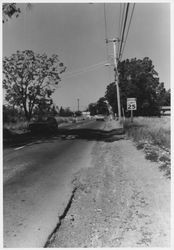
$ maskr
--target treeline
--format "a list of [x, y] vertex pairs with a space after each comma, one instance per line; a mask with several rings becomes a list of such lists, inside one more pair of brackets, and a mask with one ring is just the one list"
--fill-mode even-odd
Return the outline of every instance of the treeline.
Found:
[[[29, 50], [18, 51], [10, 56], [3, 59], [3, 86], [5, 98], [8, 105], [3, 107], [3, 118], [4, 122], [15, 121], [15, 119], [23, 119], [25, 116], [25, 120], [29, 121], [34, 118], [42, 119], [46, 114], [65, 116], [72, 116], [73, 112], [68, 108], [61, 108], [57, 110], [53, 103], [52, 96], [57, 86], [61, 80], [60, 75], [65, 72], [66, 68], [57, 55], [54, 54], [49, 57], [45, 54], [39, 54]], [[147, 56], [142, 60], [136, 58], [124, 60], [118, 64], [119, 80], [121, 106], [125, 113], [126, 114], [130, 114], [127, 111], [127, 98], [132, 97], [137, 98], [137, 109], [134, 113], [138, 116], [153, 116], [160, 115], [160, 106], [170, 106], [170, 89], [166, 90], [163, 83], [159, 81], [158, 73], [155, 70], [152, 61]], [[106, 89], [105, 95], [99, 99], [96, 103], [89, 104], [88, 109], [92, 115], [98, 114], [102, 114], [106, 115], [112, 112], [118, 114], [117, 100], [117, 96], [115, 83], [110, 83]], [[77, 116], [81, 114], [78, 110], [75, 114]]]
[[[155, 70], [152, 61], [147, 56], [142, 60], [134, 58], [125, 60], [119, 63], [118, 67], [119, 77], [120, 96], [122, 112], [124, 108], [125, 115], [129, 115], [129, 112], [127, 110], [127, 98], [136, 98], [137, 102], [137, 110], [133, 113], [138, 116], [160, 116], [160, 106], [170, 106], [170, 102], [171, 94], [170, 89], [166, 90], [163, 82], [159, 82], [158, 74]], [[112, 112], [118, 114], [117, 97], [116, 86], [114, 82], [108, 85], [106, 89], [105, 95], [101, 98], [95, 103], [89, 104], [88, 109], [91, 113], [91, 114], [95, 114], [99, 113], [103, 114], [107, 114], [107, 108], [110, 107], [112, 108]], [[109, 105], [106, 104], [109, 103]]]
[[61, 105], [60, 110], [58, 114], [59, 116], [64, 117], [77, 116], [79, 116], [83, 113], [81, 111], [77, 111], [73, 112], [69, 107], [67, 108], [63, 108]]
[[[49, 116], [55, 116], [66, 117], [79, 116], [82, 114], [81, 111], [77, 111], [73, 112], [69, 107], [67, 108], [63, 108], [61, 105], [60, 110], [58, 106], [54, 105], [45, 107], [43, 104], [42, 108], [40, 105], [40, 109], [37, 108], [34, 110], [32, 119], [39, 120], [43, 120], [43, 119], [48, 117]], [[26, 121], [25, 113], [23, 110], [13, 106], [7, 105], [3, 105], [3, 123], [16, 123], [20, 121]]]
[[[16, 123], [20, 121], [26, 121], [26, 118], [25, 113], [23, 109], [16, 106], [7, 105], [3, 105], [3, 123]], [[44, 119], [44, 117], [50, 116], [54, 116], [59, 114], [59, 111], [58, 106], [53, 105], [51, 106], [46, 106], [42, 105], [44, 106], [39, 106], [34, 109], [32, 119], [40, 120]]]

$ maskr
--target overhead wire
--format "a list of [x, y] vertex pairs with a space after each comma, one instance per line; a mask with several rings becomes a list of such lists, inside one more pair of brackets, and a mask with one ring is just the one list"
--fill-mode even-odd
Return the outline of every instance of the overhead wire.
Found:
[[[135, 7], [135, 2], [133, 5], [131, 14], [129, 22], [127, 31], [124, 43], [122, 51], [122, 53], [121, 57], [122, 57], [126, 43], [128, 35], [129, 32], [132, 19]], [[121, 58], [120, 57], [120, 59], [121, 59]]]
[[[118, 38], [120, 35], [121, 25], [121, 21], [122, 17], [121, 19], [122, 13], [122, 5], [120, 2], [119, 13], [119, 23], [118, 34]], [[116, 55], [118, 59], [119, 44], [119, 41], [117, 44], [117, 55]]]
[[120, 35], [121, 25], [121, 16], [122, 8], [122, 4], [120, 2], [119, 15], [119, 26], [118, 37]]
[[104, 63], [108, 62], [106, 61], [101, 61], [101, 62], [87, 67], [80, 69], [76, 71], [69, 72], [66, 74], [63, 75], [65, 76], [61, 79], [65, 79], [73, 77], [81, 74], [86, 73], [90, 71], [92, 71], [104, 66]]
[[119, 50], [120, 50], [120, 46], [121, 36], [123, 28], [124, 18], [125, 13], [126, 3], [123, 4], [123, 11], [121, 7], [122, 5], [122, 3], [120, 3], [120, 20], [121, 22], [119, 32], [119, 40], [120, 40], [118, 44], [117, 54], [117, 58], [118, 58]]
[[[121, 34], [123, 29], [124, 18], [125, 14], [126, 3], [124, 3], [123, 6], [122, 16], [121, 21], [121, 25], [119, 37], [121, 38]], [[121, 4], [121, 3], [120, 2], [120, 4]]]
[[119, 60], [122, 52], [122, 49], [124, 38], [125, 31], [127, 20], [129, 8], [129, 3], [127, 3], [125, 16], [124, 21], [124, 23], [122, 33], [120, 44], [119, 52], [118, 57]]
[[[108, 40], [108, 33], [107, 22], [106, 7], [106, 3], [104, 3], [104, 23], [105, 35], [106, 49], [106, 57], [108, 63], [109, 61], [109, 55]], [[111, 81], [110, 70], [109, 72], [108, 70], [108, 79], [110, 83]]]
[[106, 9], [106, 5], [104, 2], [104, 20], [105, 34], [106, 49], [106, 54], [107, 60], [109, 60], [109, 56], [108, 45], [108, 39], [107, 24]]
[[[120, 2], [120, 4], [119, 23], [119, 31], [120, 45], [118, 50], [118, 59], [120, 59], [123, 53], [127, 39], [131, 23], [134, 11], [135, 6], [135, 2], [133, 5], [132, 12], [130, 18], [126, 35], [125, 40], [124, 42], [124, 37], [128, 15], [129, 8], [129, 4], [128, 2], [127, 7], [125, 3], [124, 2], [123, 8], [123, 10]], [[107, 44], [108, 38], [107, 23], [106, 10], [106, 6], [104, 2], [104, 16], [105, 32], [106, 50], [107, 61], [103, 61], [89, 66], [75, 71], [69, 72], [67, 74], [66, 73], [62, 79], [65, 79], [73, 77], [87, 72], [95, 70], [104, 65], [104, 63], [108, 62], [109, 58], [108, 47], [108, 42]], [[124, 43], [124, 46], [123, 44]]]

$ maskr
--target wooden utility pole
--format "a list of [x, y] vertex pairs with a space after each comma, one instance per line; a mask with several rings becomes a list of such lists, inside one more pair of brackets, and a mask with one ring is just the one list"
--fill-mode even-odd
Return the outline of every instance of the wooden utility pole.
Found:
[[106, 43], [111, 42], [113, 43], [114, 57], [114, 79], [116, 87], [117, 93], [117, 98], [118, 114], [118, 118], [120, 122], [121, 120], [121, 110], [120, 99], [119, 84], [118, 69], [117, 61], [116, 52], [116, 42], [119, 42], [119, 39], [116, 39], [114, 38], [110, 40], [106, 40]]
[[77, 100], [77, 106], [79, 112], [79, 97]]
[[117, 92], [117, 97], [118, 113], [118, 117], [120, 122], [121, 120], [121, 111], [120, 98], [119, 85], [118, 70], [117, 65], [116, 50], [116, 42], [118, 42], [118, 38], [117, 40], [115, 39], [113, 39], [114, 56], [114, 65], [115, 77], [115, 81]]

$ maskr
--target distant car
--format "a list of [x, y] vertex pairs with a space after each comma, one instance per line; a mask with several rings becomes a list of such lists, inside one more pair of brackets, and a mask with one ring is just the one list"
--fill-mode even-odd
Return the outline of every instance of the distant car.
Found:
[[96, 115], [95, 117], [96, 121], [105, 121], [105, 117], [102, 115]]
[[35, 121], [30, 123], [28, 129], [29, 127], [29, 130], [33, 133], [46, 133], [55, 132], [58, 128], [58, 124], [55, 118], [53, 117], [48, 117], [50, 118], [46, 118], [48, 119], [44, 121]]

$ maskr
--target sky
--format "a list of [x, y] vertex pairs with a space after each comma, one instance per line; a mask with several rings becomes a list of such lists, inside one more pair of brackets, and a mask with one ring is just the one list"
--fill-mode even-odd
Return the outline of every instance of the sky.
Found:
[[[30, 10], [26, 8], [26, 4], [18, 4], [22, 11], [19, 17], [11, 19], [3, 25], [3, 56], [9, 56], [19, 50], [30, 49], [37, 53], [58, 54], [61, 62], [63, 62], [67, 68], [66, 72], [61, 75], [62, 79], [53, 96], [54, 103], [59, 106], [70, 107], [73, 111], [77, 110], [78, 100], [79, 98], [80, 110], [84, 110], [90, 102], [95, 102], [105, 94], [106, 86], [113, 81], [114, 77], [113, 67], [105, 67], [107, 60], [106, 53], [104, 11], [104, 3], [62, 3], [33, 3]], [[159, 74], [160, 82], [164, 82], [166, 89], [170, 88], [170, 3], [136, 3], [124, 52], [122, 59], [136, 58], [141, 59], [148, 57], [152, 60], [156, 70]], [[108, 38], [118, 37], [119, 33], [119, 20], [120, 8], [124, 5], [117, 2], [106, 3], [106, 14]], [[113, 51], [112, 44], [109, 44], [109, 62], [112, 63], [112, 59]], [[133, 2], [130, 6], [132, 9]]]

